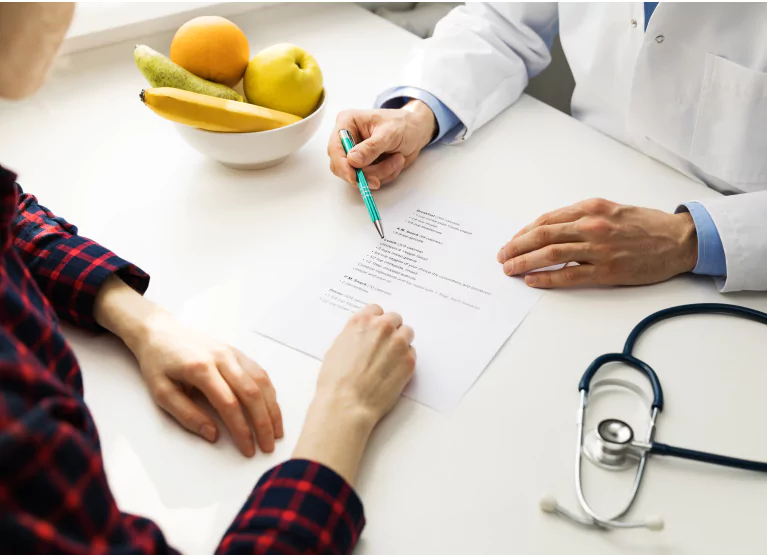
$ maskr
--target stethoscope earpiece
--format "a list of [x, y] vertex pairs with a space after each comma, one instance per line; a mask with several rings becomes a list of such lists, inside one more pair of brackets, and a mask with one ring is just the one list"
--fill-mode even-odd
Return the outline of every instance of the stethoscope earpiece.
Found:
[[542, 511], [548, 513], [556, 513], [558, 506], [557, 501], [555, 497], [549, 494], [545, 494], [541, 498], [539, 502], [539, 506]]
[[603, 530], [619, 527], [620, 528], [645, 528], [651, 531], [659, 531], [663, 530], [665, 526], [664, 521], [661, 517], [655, 516], [648, 517], [644, 522], [631, 523], [619, 522], [617, 527], [608, 522], [603, 523], [592, 519], [583, 518], [578, 516], [559, 505], [555, 497], [549, 494], [545, 494], [539, 501], [539, 506], [542, 511], [549, 514], [559, 514], [578, 524], [589, 527], [596, 527]]

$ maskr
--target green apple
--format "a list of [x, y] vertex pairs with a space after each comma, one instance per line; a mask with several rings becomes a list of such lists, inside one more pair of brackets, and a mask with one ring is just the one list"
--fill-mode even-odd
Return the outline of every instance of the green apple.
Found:
[[277, 44], [261, 51], [252, 58], [247, 67], [244, 77], [243, 88], [248, 101], [253, 104], [295, 115], [303, 118], [311, 114], [320, 99], [323, 88], [323, 77], [319, 66], [314, 57], [300, 47], [290, 44]]

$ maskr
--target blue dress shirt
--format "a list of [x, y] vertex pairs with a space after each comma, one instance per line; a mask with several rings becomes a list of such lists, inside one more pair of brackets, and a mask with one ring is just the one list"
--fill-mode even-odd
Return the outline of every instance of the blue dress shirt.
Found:
[[646, 32], [648, 24], [653, 13], [659, 2], [644, 2], [644, 15], [645, 13], [644, 29]]
[[[678, 211], [689, 211], [695, 224], [698, 242], [698, 261], [692, 273], [705, 275], [720, 276], [726, 275], [726, 259], [720, 235], [712, 218], [704, 206], [696, 202], [683, 204]], [[411, 99], [418, 99], [428, 105], [434, 114], [438, 127], [436, 135], [430, 144], [440, 141], [446, 135], [457, 126], [461, 124], [460, 119], [436, 97], [427, 91], [414, 87], [397, 87], [379, 103], [379, 108], [400, 108]], [[645, 19], [644, 26], [645, 31], [653, 13], [659, 2], [644, 2]]]

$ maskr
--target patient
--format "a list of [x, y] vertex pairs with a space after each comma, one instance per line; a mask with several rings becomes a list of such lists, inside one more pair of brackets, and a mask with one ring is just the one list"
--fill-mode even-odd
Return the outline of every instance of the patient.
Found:
[[[251, 457], [258, 448], [269, 453], [283, 433], [281, 412], [269, 377], [261, 367], [239, 351], [181, 325], [170, 314], [142, 297], [149, 283], [149, 275], [102, 246], [77, 234], [77, 228], [56, 216], [16, 184], [16, 174], [0, 166], [0, 553], [173, 553], [158, 527], [149, 520], [120, 512], [108, 488], [95, 424], [83, 399], [82, 379], [78, 362], [59, 329], [59, 319], [84, 328], [108, 330], [120, 337], [135, 355], [153, 399], [188, 430], [212, 442], [220, 435], [215, 423], [192, 401], [187, 392], [198, 389], [218, 412], [239, 450]], [[363, 508], [352, 487], [365, 446], [374, 427], [393, 406], [414, 371], [413, 332], [398, 315], [370, 305], [352, 317], [327, 354], [319, 376], [317, 390], [292, 459], [264, 474], [220, 543], [219, 553], [348, 553], [355, 544], [364, 524]], [[35, 92], [42, 84], [73, 15], [73, 4], [0, 3], [0, 98], [21, 99]]]

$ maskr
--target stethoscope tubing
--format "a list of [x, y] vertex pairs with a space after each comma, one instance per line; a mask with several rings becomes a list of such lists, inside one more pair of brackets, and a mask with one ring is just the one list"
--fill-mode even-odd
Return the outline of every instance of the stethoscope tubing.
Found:
[[[652, 409], [662, 411], [664, 403], [663, 391], [658, 376], [648, 364], [633, 355], [634, 348], [638, 340], [647, 329], [658, 322], [677, 316], [696, 314], [719, 314], [735, 316], [759, 322], [767, 325], [767, 314], [753, 309], [736, 305], [717, 303], [696, 303], [667, 308], [651, 314], [638, 323], [628, 336], [622, 353], [608, 353], [597, 358], [587, 369], [579, 383], [579, 391], [588, 393], [592, 379], [604, 365], [613, 362], [621, 362], [643, 374], [651, 384], [653, 391]], [[767, 472], [767, 463], [709, 453], [653, 442], [647, 450], [651, 454], [668, 456], [752, 471]]]
[[653, 455], [668, 456], [683, 459], [695, 461], [744, 470], [763, 472], [767, 472], [767, 463], [737, 458], [672, 446], [663, 443], [653, 442], [648, 452]]
[[[694, 314], [720, 314], [731, 315], [767, 324], [767, 314], [750, 308], [734, 305], [715, 303], [697, 303], [668, 308], [650, 315], [638, 323], [627, 337], [622, 353], [608, 353], [597, 358], [587, 369], [579, 383], [580, 403], [577, 425], [577, 442], [575, 464], [576, 493], [579, 503], [587, 518], [582, 519], [562, 508], [555, 506], [556, 512], [580, 524], [594, 526], [601, 529], [618, 528], [637, 528], [662, 529], [662, 523], [660, 519], [635, 522], [624, 522], [619, 519], [626, 515], [634, 503], [643, 477], [648, 455], [668, 456], [751, 471], [767, 472], [767, 463], [748, 460], [688, 449], [653, 441], [657, 415], [663, 410], [663, 392], [657, 375], [649, 365], [633, 355], [633, 350], [642, 334], [654, 324], [673, 317]], [[611, 518], [603, 518], [590, 507], [582, 487], [582, 467], [585, 411], [588, 404], [591, 381], [603, 366], [612, 362], [620, 362], [642, 373], [649, 381], [653, 390], [653, 400], [651, 406], [651, 420], [642, 449], [630, 497], [622, 509]]]
[[720, 303], [693, 303], [669, 308], [661, 310], [648, 316], [637, 324], [628, 336], [623, 349], [624, 354], [631, 355], [640, 336], [651, 326], [661, 321], [678, 316], [697, 314], [718, 314], [731, 315], [767, 324], [767, 314], [754, 309], [740, 306]]

